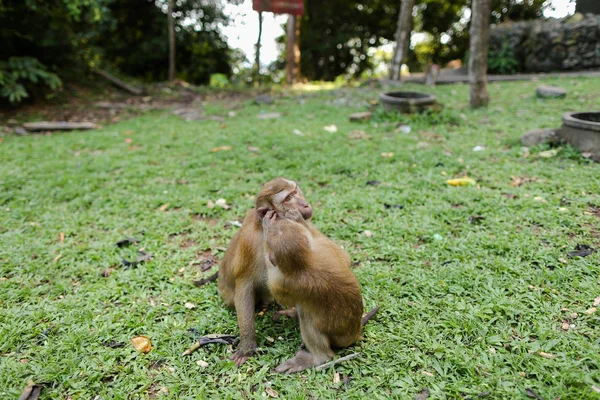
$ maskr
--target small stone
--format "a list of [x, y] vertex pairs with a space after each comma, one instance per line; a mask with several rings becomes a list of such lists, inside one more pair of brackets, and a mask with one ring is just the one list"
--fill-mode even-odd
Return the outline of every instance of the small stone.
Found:
[[258, 104], [272, 104], [273, 102], [273, 100], [271, 96], [264, 94], [262, 95], [257, 95], [255, 98], [255, 102]]
[[528, 147], [533, 147], [541, 144], [548, 143], [555, 143], [559, 141], [559, 138], [556, 131], [553, 129], [537, 129], [526, 133], [521, 136], [520, 140], [522, 145]]
[[367, 112], [362, 112], [354, 113], [349, 115], [349, 120], [352, 122], [356, 122], [367, 121], [371, 119], [373, 114], [369, 111], [365, 111]]
[[542, 98], [565, 98], [567, 93], [566, 90], [560, 87], [552, 86], [541, 86], [536, 89], [536, 93], [537, 97]]
[[209, 366], [210, 365], [206, 362], [202, 360], [198, 360], [197, 359], [196, 364], [199, 366], [203, 368], [205, 368]]
[[15, 127], [13, 133], [19, 136], [23, 136], [27, 134], [27, 131], [22, 127]]

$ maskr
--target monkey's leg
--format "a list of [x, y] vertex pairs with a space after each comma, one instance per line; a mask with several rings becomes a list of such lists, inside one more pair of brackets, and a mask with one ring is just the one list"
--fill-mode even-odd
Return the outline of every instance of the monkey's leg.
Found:
[[295, 357], [282, 363], [276, 368], [276, 372], [283, 373], [295, 373], [324, 363], [333, 358], [334, 353], [331, 349], [329, 341], [326, 335], [316, 329], [311, 320], [300, 314], [300, 319], [301, 335], [304, 343], [309, 351], [301, 350], [296, 353]]
[[235, 361], [236, 366], [241, 366], [254, 352], [257, 347], [255, 332], [255, 323], [254, 319], [255, 303], [255, 295], [253, 285], [249, 282], [243, 284], [236, 288], [235, 299], [235, 305], [240, 333], [240, 342], [236, 351], [230, 358]]
[[295, 307], [293, 307], [289, 309], [280, 310], [276, 311], [274, 315], [273, 316], [273, 320], [278, 320], [281, 316], [285, 316], [289, 318], [294, 319], [298, 317], [298, 315], [297, 311]]

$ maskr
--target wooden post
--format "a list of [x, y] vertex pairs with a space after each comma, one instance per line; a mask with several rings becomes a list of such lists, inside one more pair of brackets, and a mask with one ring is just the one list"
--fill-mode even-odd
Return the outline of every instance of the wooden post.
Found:
[[299, 45], [300, 35], [300, 23], [301, 19], [298, 17], [296, 17], [296, 26], [295, 43], [294, 50], [295, 58], [294, 81], [297, 83], [301, 76], [300, 64], [301, 60], [301, 54]]
[[470, 46], [469, 71], [470, 97], [470, 104], [472, 108], [485, 107], [489, 104], [489, 98], [487, 88], [487, 73], [488, 53], [489, 31], [489, 24], [491, 9], [491, 0], [473, 0], [471, 9]]
[[259, 29], [257, 41], [256, 45], [255, 62], [255, 66], [256, 70], [257, 78], [260, 82], [260, 52], [261, 44], [262, 28], [263, 18], [262, 11], [259, 11], [258, 15], [259, 19]]
[[297, 17], [294, 15], [289, 15], [286, 34], [287, 38], [286, 53], [286, 67], [287, 83], [291, 85], [294, 83], [295, 77], [295, 70], [296, 58], [295, 54], [296, 40], [296, 25]]
[[174, 81], [175, 77], [175, 35], [173, 15], [174, 1], [176, 0], [169, 0], [168, 7], [168, 12], [169, 50], [169, 64], [168, 77], [169, 81]]
[[396, 44], [390, 65], [389, 74], [389, 79], [394, 80], [400, 80], [400, 71], [402, 62], [406, 55], [410, 42], [410, 37], [412, 26], [412, 11], [414, 6], [415, 0], [401, 0], [400, 10], [397, 23], [396, 36]]

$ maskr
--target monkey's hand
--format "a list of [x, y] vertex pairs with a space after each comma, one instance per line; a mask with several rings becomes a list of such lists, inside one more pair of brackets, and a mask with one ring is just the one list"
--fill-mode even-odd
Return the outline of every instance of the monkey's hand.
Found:
[[277, 219], [277, 213], [273, 210], [268, 210], [265, 214], [262, 220], [262, 223], [263, 233], [266, 233], [268, 230], [273, 224]]
[[297, 222], [302, 223], [305, 221], [304, 218], [299, 210], [295, 208], [288, 210], [284, 213], [284, 218]]

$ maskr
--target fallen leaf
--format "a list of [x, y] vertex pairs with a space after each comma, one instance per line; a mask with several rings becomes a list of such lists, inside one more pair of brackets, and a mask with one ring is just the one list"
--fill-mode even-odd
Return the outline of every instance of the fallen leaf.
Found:
[[151, 341], [149, 337], [144, 335], [142, 335], [131, 338], [130, 341], [135, 350], [140, 351], [145, 354], [151, 351], [152, 350], [152, 346]]
[[229, 111], [228, 114], [229, 117], [235, 117], [236, 115], [237, 114], [233, 111]]
[[259, 119], [275, 119], [281, 117], [281, 113], [275, 112], [271, 112], [273, 113], [262, 113], [257, 115], [256, 117]]
[[106, 268], [101, 272], [101, 276], [107, 278], [105, 277], [109, 277], [114, 271], [114, 269], [112, 268]]
[[64, 232], [60, 232], [59, 235], [59, 242], [62, 243], [63, 243], [65, 239], [65, 235]]
[[215, 203], [211, 200], [208, 200], [207, 203], [207, 208], [212, 209], [216, 208], [215, 207]]
[[528, 388], [525, 390], [527, 397], [533, 398], [539, 400], [543, 400], [543, 398], [532, 389], [530, 388]]
[[593, 307], [589, 309], [584, 312], [588, 315], [590, 315], [594, 314], [597, 310], [597, 308], [595, 307]]
[[248, 149], [250, 152], [259, 152], [260, 150], [260, 148], [251, 146], [249, 146]]
[[596, 307], [599, 305], [600, 305], [600, 297], [596, 297], [593, 302], [593, 306]]
[[534, 201], [542, 202], [543, 203], [547, 203], [547, 201], [541, 197], [539, 196], [535, 196], [534, 199]]
[[558, 149], [553, 149], [545, 151], [538, 153], [538, 156], [544, 158], [549, 158], [553, 157], [557, 155], [560, 148]]
[[397, 132], [403, 133], [405, 134], [409, 134], [411, 131], [411, 127], [407, 125], [401, 125], [394, 131]]
[[427, 376], [432, 377], [434, 376], [434, 374], [428, 371], [424, 370], [421, 371], [422, 374]]
[[23, 391], [19, 398], [19, 400], [36, 400], [39, 398], [41, 391], [43, 387], [42, 385], [36, 384], [33, 381], [29, 380], [26, 387]]
[[545, 353], [547, 352], [540, 351], [538, 354], [542, 357], [548, 359], [552, 359], [556, 358], [556, 355], [549, 353]]
[[279, 396], [278, 392], [273, 389], [269, 387], [268, 386], [265, 390], [268, 396], [272, 398], [279, 398]]
[[140, 240], [130, 237], [123, 239], [118, 241], [116, 244], [119, 248], [125, 247], [130, 245], [132, 244], [136, 244], [140, 242]]
[[333, 383], [334, 385], [339, 383], [341, 379], [340, 378], [340, 374], [339, 372], [335, 372], [333, 378]]
[[382, 154], [381, 152], [381, 157], [388, 158], [395, 156], [393, 152], [383, 152]]
[[428, 389], [427, 388], [423, 388], [421, 392], [416, 395], [414, 399], [417, 400], [424, 400], [428, 399], [430, 394]]
[[472, 149], [473, 152], [477, 152], [484, 151], [486, 149], [485, 146], [478, 145], [476, 146]]
[[536, 177], [525, 177], [527, 176], [522, 177], [512, 176], [512, 179], [511, 186], [516, 187], [518, 187], [526, 183], [533, 182], [535, 182], [539, 179]]
[[130, 144], [133, 143], [133, 139], [129, 138], [127, 138], [126, 137], [125, 142]]
[[168, 208], [170, 204], [168, 203], [166, 203], [164, 204], [159, 207], [159, 211], [166, 211]]
[[225, 199], [221, 198], [217, 200], [216, 199], [215, 205], [220, 207], [226, 210], [228, 210], [231, 208], [227, 203]]
[[196, 364], [204, 368], [208, 367], [209, 365], [208, 363], [202, 360], [198, 360], [197, 359]]
[[577, 257], [584, 257], [588, 256], [597, 250], [587, 245], [583, 244], [577, 244], [574, 251], [568, 252], [567, 255], [572, 258]]
[[371, 238], [373, 235], [373, 233], [369, 230], [365, 230], [364, 232], [363, 230], [363, 235], [367, 237], [367, 238]]
[[459, 186], [476, 185], [476, 181], [471, 178], [467, 177], [461, 177], [463, 178], [459, 178], [448, 180], [447, 179], [447, 184], [453, 186]]
[[214, 153], [217, 152], [224, 151], [228, 151], [232, 150], [232, 146], [226, 145], [224, 146], [222, 146], [216, 147], [210, 150], [210, 151]]
[[304, 136], [304, 133], [301, 131], [297, 129], [295, 129], [294, 128], [293, 133], [300, 136]]
[[122, 261], [123, 265], [127, 268], [132, 267], [150, 260], [152, 258], [152, 254], [146, 252], [142, 250], [137, 251], [140, 255], [136, 261], [130, 261], [123, 258]]
[[120, 348], [125, 346], [125, 343], [123, 342], [111, 341], [106, 341], [101, 343], [102, 346], [110, 348]]
[[370, 137], [365, 131], [361, 130], [354, 130], [349, 133], [348, 138], [352, 140], [366, 140], [370, 139]]
[[218, 277], [218, 272], [212, 275], [207, 278], [205, 278], [198, 280], [193, 281], [194, 285], [199, 287], [205, 285], [210, 282], [216, 281]]
[[59, 261], [63, 256], [62, 254], [58, 254], [54, 259], [53, 261], [55, 262], [55, 263]]
[[561, 326], [561, 327], [564, 331], [568, 331], [570, 327], [570, 324], [567, 322], [563, 322]]
[[337, 126], [332, 124], [332, 125], [325, 126], [323, 129], [328, 132], [330, 133], [334, 133], [338, 131], [338, 130]]
[[592, 388], [593, 391], [597, 393], [600, 393], [600, 387], [593, 385]]
[[196, 307], [196, 305], [190, 302], [187, 302], [184, 304], [185, 308], [190, 309], [192, 309]]

